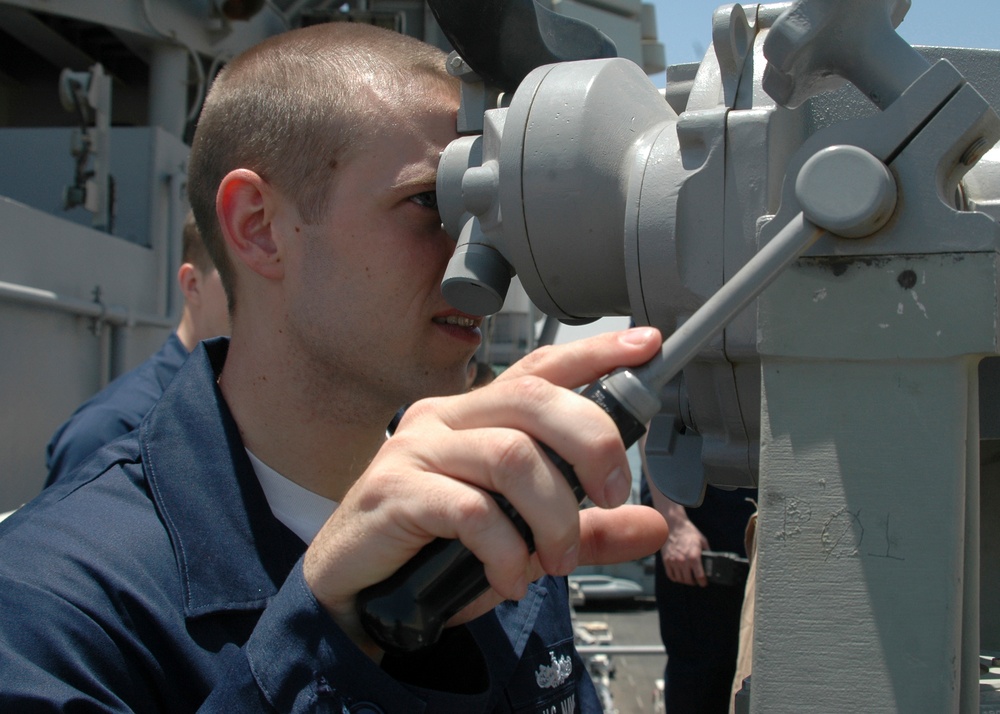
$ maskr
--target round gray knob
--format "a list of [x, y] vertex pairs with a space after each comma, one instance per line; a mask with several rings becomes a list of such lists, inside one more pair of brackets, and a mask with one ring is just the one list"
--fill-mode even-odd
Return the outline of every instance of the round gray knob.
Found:
[[873, 155], [855, 146], [840, 145], [826, 148], [816, 153], [805, 162], [796, 178], [795, 192], [805, 217], [814, 224], [842, 237], [855, 238], [871, 235], [885, 225], [895, 209], [897, 193], [895, 181], [886, 166]]

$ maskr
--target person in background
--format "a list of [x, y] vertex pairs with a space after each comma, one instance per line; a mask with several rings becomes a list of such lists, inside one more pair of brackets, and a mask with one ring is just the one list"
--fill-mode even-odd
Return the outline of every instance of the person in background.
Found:
[[669, 535], [656, 560], [655, 586], [661, 636], [668, 656], [664, 676], [666, 711], [672, 714], [729, 714], [737, 659], [745, 581], [729, 584], [708, 582], [701, 556], [707, 551], [720, 551], [746, 558], [744, 537], [749, 519], [756, 509], [752, 499], [757, 495], [754, 489], [725, 490], [708, 485], [700, 507], [684, 507], [660, 493], [649, 477], [649, 464], [644, 456], [644, 439], [639, 443], [644, 475], [640, 500], [661, 513], [669, 528]]
[[164, 390], [199, 341], [229, 333], [229, 320], [225, 294], [218, 271], [213, 264], [195, 223], [193, 213], [189, 212], [183, 228], [182, 249], [182, 263], [177, 272], [177, 279], [183, 299], [181, 318], [176, 328], [157, 352], [132, 370], [121, 375], [78, 407], [71, 417], [56, 430], [46, 448], [47, 487], [67, 474], [100, 447], [133, 430], [161, 396]]
[[[666, 537], [666, 525], [654, 509], [624, 505], [632, 489], [627, 456], [615, 423], [598, 405], [572, 391], [621, 365], [641, 365], [660, 348], [660, 333], [644, 327], [532, 352], [487, 386], [466, 392], [466, 370], [481, 341], [481, 318], [449, 307], [439, 285], [456, 244], [442, 229], [435, 191], [439, 154], [457, 135], [458, 80], [446, 73], [446, 54], [412, 38], [360, 23], [322, 23], [271, 37], [229, 62], [213, 82], [197, 124], [189, 167], [189, 197], [228, 296], [232, 336], [200, 343], [137, 429], [87, 460], [67, 483], [56, 483], [0, 524], [0, 711], [599, 712], [601, 704], [574, 643], [566, 577], [578, 564], [629, 561], [656, 551]], [[412, 653], [388, 651], [361, 626], [358, 594], [390, 576], [437, 538], [460, 540], [483, 565], [488, 588], [453, 618], [437, 642]], [[573, 490], [539, 443], [574, 465], [581, 487], [599, 507], [580, 510]], [[533, 553], [493, 494], [516, 507], [533, 534]], [[402, 404], [410, 404], [391, 439], [385, 428]]]

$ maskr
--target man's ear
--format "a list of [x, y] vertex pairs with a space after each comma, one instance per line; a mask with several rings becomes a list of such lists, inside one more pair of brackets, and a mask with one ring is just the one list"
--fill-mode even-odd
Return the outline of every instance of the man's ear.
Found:
[[282, 277], [283, 269], [281, 245], [274, 233], [274, 222], [276, 194], [270, 185], [255, 172], [245, 169], [237, 169], [227, 174], [220, 183], [216, 201], [217, 213], [223, 236], [234, 256], [251, 270], [265, 278], [274, 279]]
[[186, 304], [193, 304], [200, 301], [200, 273], [192, 263], [183, 263], [180, 267], [177, 274], [177, 281], [184, 298]]

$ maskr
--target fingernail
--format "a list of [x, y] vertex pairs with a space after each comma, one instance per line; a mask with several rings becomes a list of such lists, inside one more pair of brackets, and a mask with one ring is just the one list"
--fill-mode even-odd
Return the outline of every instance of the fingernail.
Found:
[[558, 574], [562, 575], [571, 573], [577, 567], [578, 561], [578, 547], [574, 544], [563, 555], [560, 562], [560, 568]]
[[631, 480], [627, 477], [625, 472], [619, 467], [615, 469], [607, 479], [604, 491], [605, 502], [608, 507], [613, 507], [624, 504], [631, 492]]
[[649, 326], [632, 328], [622, 333], [621, 339], [624, 343], [634, 345], [639, 345], [648, 343], [654, 336], [655, 329]]

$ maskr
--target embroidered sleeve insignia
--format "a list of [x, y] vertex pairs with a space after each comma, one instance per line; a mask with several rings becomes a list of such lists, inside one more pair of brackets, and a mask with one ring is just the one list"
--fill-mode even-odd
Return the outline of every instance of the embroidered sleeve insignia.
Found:
[[550, 651], [551, 665], [541, 664], [535, 674], [537, 685], [543, 689], [558, 687], [568, 679], [572, 673], [573, 666], [571, 658], [567, 655], [556, 658], [554, 652]]

